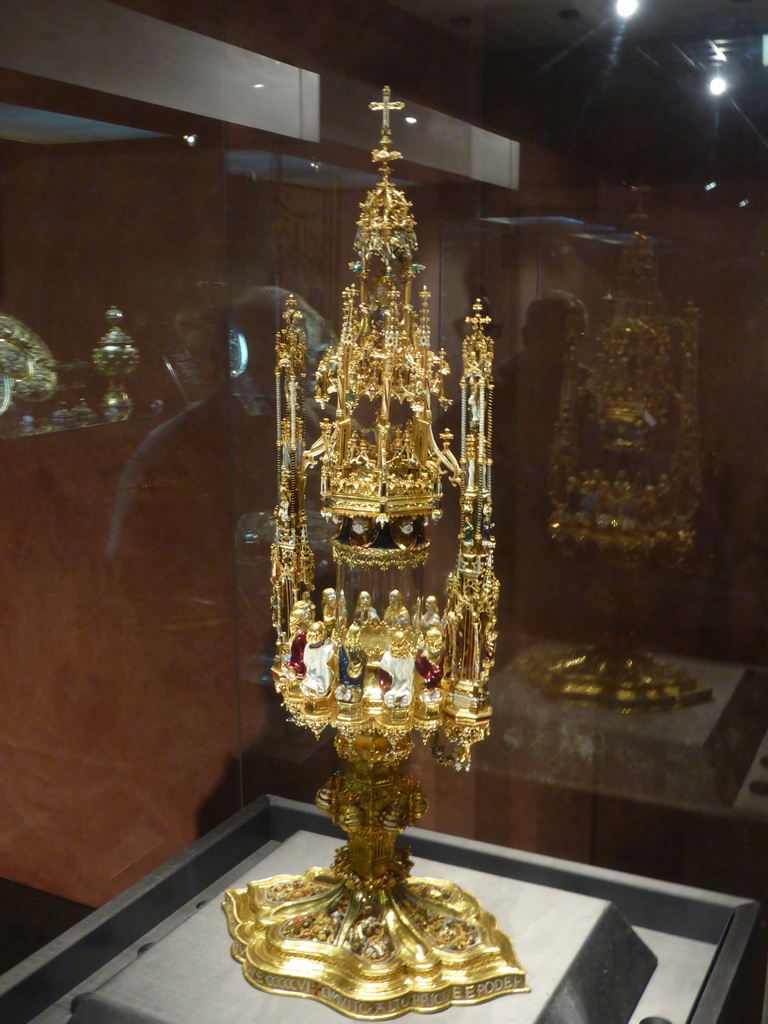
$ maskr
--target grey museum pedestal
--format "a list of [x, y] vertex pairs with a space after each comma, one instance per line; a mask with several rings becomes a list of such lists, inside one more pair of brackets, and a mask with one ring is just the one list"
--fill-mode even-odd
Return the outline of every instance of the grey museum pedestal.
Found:
[[[414, 875], [450, 879], [476, 896], [510, 935], [532, 991], [507, 995], [478, 1006], [441, 1010], [441, 1019], [454, 1024], [503, 1021], [518, 1024], [638, 1024], [649, 1019], [677, 1024], [725, 1024], [739, 1019], [738, 996], [746, 972], [757, 911], [753, 902], [588, 867], [413, 829], [406, 834], [415, 859]], [[7, 1024], [245, 1024], [301, 1021], [310, 1013], [317, 1024], [333, 1024], [346, 1018], [317, 1001], [260, 992], [248, 984], [230, 953], [230, 940], [221, 903], [222, 890], [278, 873], [299, 873], [313, 865], [328, 865], [341, 841], [329, 821], [309, 806], [269, 797], [255, 802], [156, 872], [0, 979], [0, 1018]]]

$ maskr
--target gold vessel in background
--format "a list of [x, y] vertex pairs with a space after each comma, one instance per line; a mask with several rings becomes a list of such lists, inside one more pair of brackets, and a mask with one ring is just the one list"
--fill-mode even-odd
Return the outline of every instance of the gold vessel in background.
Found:
[[133, 340], [121, 327], [123, 313], [112, 305], [105, 314], [108, 330], [92, 351], [92, 361], [96, 371], [108, 379], [108, 387], [101, 401], [101, 405], [109, 409], [121, 411], [130, 411], [133, 406], [133, 401], [125, 389], [123, 382], [125, 378], [135, 371], [139, 361], [139, 352]]
[[[644, 229], [646, 215], [638, 205], [632, 236], [620, 254], [616, 295], [607, 297], [597, 332], [598, 356], [594, 370], [586, 371], [578, 362], [579, 325], [572, 316], [568, 326], [570, 344], [564, 367], [558, 419], [551, 451], [550, 492], [553, 507], [548, 532], [566, 551], [585, 550], [625, 571], [624, 630], [637, 613], [631, 598], [635, 583], [631, 574], [650, 560], [677, 566], [691, 553], [695, 542], [695, 519], [701, 496], [701, 446], [697, 407], [700, 312], [691, 300], [678, 317], [669, 316], [656, 286], [656, 247]], [[708, 701], [712, 693], [681, 668], [615, 640], [565, 650], [561, 644], [528, 652], [517, 662], [526, 675], [547, 692], [574, 702], [602, 705], [622, 713], [667, 710]]]

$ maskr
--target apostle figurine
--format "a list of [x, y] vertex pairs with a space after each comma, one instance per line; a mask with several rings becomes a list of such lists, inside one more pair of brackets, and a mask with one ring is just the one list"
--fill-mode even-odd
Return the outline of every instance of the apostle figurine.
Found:
[[422, 630], [425, 634], [431, 626], [441, 626], [441, 618], [439, 612], [437, 598], [434, 596], [428, 596], [425, 600], [424, 609], [421, 619]]
[[380, 685], [385, 706], [389, 708], [409, 706], [411, 702], [413, 689], [414, 658], [410, 651], [408, 638], [404, 630], [396, 630], [390, 640], [390, 648], [382, 655], [380, 663]]
[[296, 600], [292, 606], [289, 621], [289, 628], [290, 636], [294, 637], [299, 631], [306, 632], [312, 621], [312, 609], [311, 604], [304, 598]]
[[395, 589], [390, 592], [389, 599], [389, 603], [384, 616], [384, 624], [393, 629], [404, 629], [410, 627], [410, 615], [406, 608], [399, 590]]
[[334, 670], [333, 662], [335, 653], [333, 644], [326, 641], [326, 633], [324, 624], [320, 621], [314, 621], [306, 633], [306, 643], [303, 654], [303, 659], [306, 670], [306, 675], [302, 685], [302, 691], [307, 695], [325, 696], [329, 691], [333, 680]]
[[354, 623], [348, 629], [344, 643], [340, 648], [338, 657], [339, 673], [339, 684], [336, 689], [337, 700], [348, 703], [356, 703], [362, 699], [367, 656], [362, 646], [360, 638], [360, 627]]
[[416, 670], [424, 681], [424, 689], [420, 698], [426, 703], [431, 703], [439, 701], [442, 694], [441, 685], [445, 670], [444, 663], [445, 659], [443, 631], [439, 625], [432, 625], [426, 631], [424, 647], [420, 649], [416, 656], [415, 663]]
[[323, 590], [322, 599], [322, 608], [323, 622], [325, 626], [327, 635], [330, 636], [335, 628], [337, 611], [337, 598], [336, 591], [332, 588], [327, 588]]
[[301, 601], [305, 607], [307, 612], [308, 620], [310, 622], [314, 621], [315, 615], [315, 604], [312, 602], [310, 592], [306, 590], [301, 594]]
[[358, 598], [353, 621], [359, 625], [361, 629], [368, 625], [375, 625], [379, 623], [380, 618], [376, 610], [372, 607], [372, 603], [370, 593], [366, 591], [361, 591]]
[[309, 616], [310, 612], [306, 602], [298, 599], [292, 606], [289, 623], [289, 627], [291, 638], [291, 644], [290, 653], [286, 659], [286, 663], [296, 677], [303, 678], [306, 674], [306, 668], [303, 657], [307, 641], [307, 630], [311, 623]]

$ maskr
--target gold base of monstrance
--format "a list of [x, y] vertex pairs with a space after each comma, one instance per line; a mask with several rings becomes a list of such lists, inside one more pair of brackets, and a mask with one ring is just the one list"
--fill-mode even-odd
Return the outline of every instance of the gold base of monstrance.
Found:
[[417, 781], [399, 774], [398, 765], [411, 744], [405, 735], [386, 737], [384, 729], [341, 745], [352, 760], [346, 772], [335, 775], [316, 800], [349, 835], [349, 843], [338, 850], [331, 869], [313, 868], [299, 876], [281, 875], [249, 883], [244, 889], [226, 891], [225, 903], [235, 958], [241, 962], [246, 979], [264, 991], [314, 998], [353, 1018], [387, 1020], [410, 1011], [429, 1013], [451, 1006], [476, 1004], [507, 993], [528, 991], [525, 972], [517, 961], [511, 942], [475, 898], [450, 882], [411, 877], [408, 850], [395, 844], [398, 834], [426, 811], [426, 800]]
[[527, 653], [517, 662], [522, 672], [547, 694], [575, 703], [603, 706], [623, 714], [652, 711], [665, 711], [706, 702], [712, 698], [712, 691], [684, 670], [645, 652], [628, 652], [605, 645], [592, 645], [568, 650], [550, 647]]

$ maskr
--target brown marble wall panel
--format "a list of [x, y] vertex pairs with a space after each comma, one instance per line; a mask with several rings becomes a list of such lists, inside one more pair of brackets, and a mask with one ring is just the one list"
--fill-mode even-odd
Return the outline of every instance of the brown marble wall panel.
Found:
[[[154, 548], [155, 571], [140, 567], [152, 544], [134, 544], [121, 567], [107, 561], [106, 552], [121, 462], [128, 459], [147, 429], [147, 420], [3, 442], [0, 451], [6, 479], [13, 480], [13, 501], [4, 504], [2, 606], [7, 635], [0, 693], [0, 757], [5, 785], [0, 806], [0, 874], [93, 905], [107, 899], [195, 838], [198, 806], [219, 783], [227, 758], [237, 754], [237, 681], [234, 663], [230, 563], [206, 558], [216, 532], [228, 542], [228, 508], [203, 519], [198, 512], [199, 543], [191, 545], [186, 560], [179, 553], [162, 561]], [[140, 528], [163, 537], [169, 510], [160, 508]], [[201, 482], [217, 478], [215, 460], [199, 459], [195, 467]], [[195, 577], [195, 592], [177, 590], [177, 583]], [[227, 811], [236, 810], [239, 793], [230, 790]]]
[[[140, 368], [127, 385], [136, 401], [136, 417], [126, 422], [0, 441], [4, 495], [0, 541], [5, 567], [0, 585], [6, 651], [0, 671], [0, 767], [5, 783], [0, 804], [0, 875], [89, 904], [99, 904], [194, 839], [201, 805], [222, 786], [228, 761], [239, 756], [239, 705], [233, 596], [232, 520], [224, 301], [225, 238], [220, 149], [162, 140], [57, 147], [11, 146], [1, 153], [3, 274], [0, 306], [38, 330], [59, 360], [86, 359], [104, 330], [103, 312], [112, 303], [119, 304], [141, 354]], [[205, 384], [203, 404], [186, 410], [161, 358], [181, 347], [192, 351]], [[96, 408], [106, 383], [86, 369], [80, 391], [57, 396], [69, 404], [84, 396]], [[219, 797], [219, 816], [233, 812], [240, 802], [236, 778]], [[158, 397], [165, 407], [153, 417], [147, 406]]]
[[126, 325], [141, 348], [142, 360], [135, 382], [159, 376], [159, 356], [180, 331], [179, 317], [215, 303], [217, 287], [221, 304], [225, 243], [221, 205], [222, 157], [213, 140], [202, 140], [192, 148], [180, 138], [152, 138], [129, 141], [51, 146], [13, 146], [0, 154], [2, 181], [2, 305], [5, 311], [23, 319], [44, 338], [58, 359], [86, 358], [103, 332], [103, 312], [114, 303], [126, 314]]

